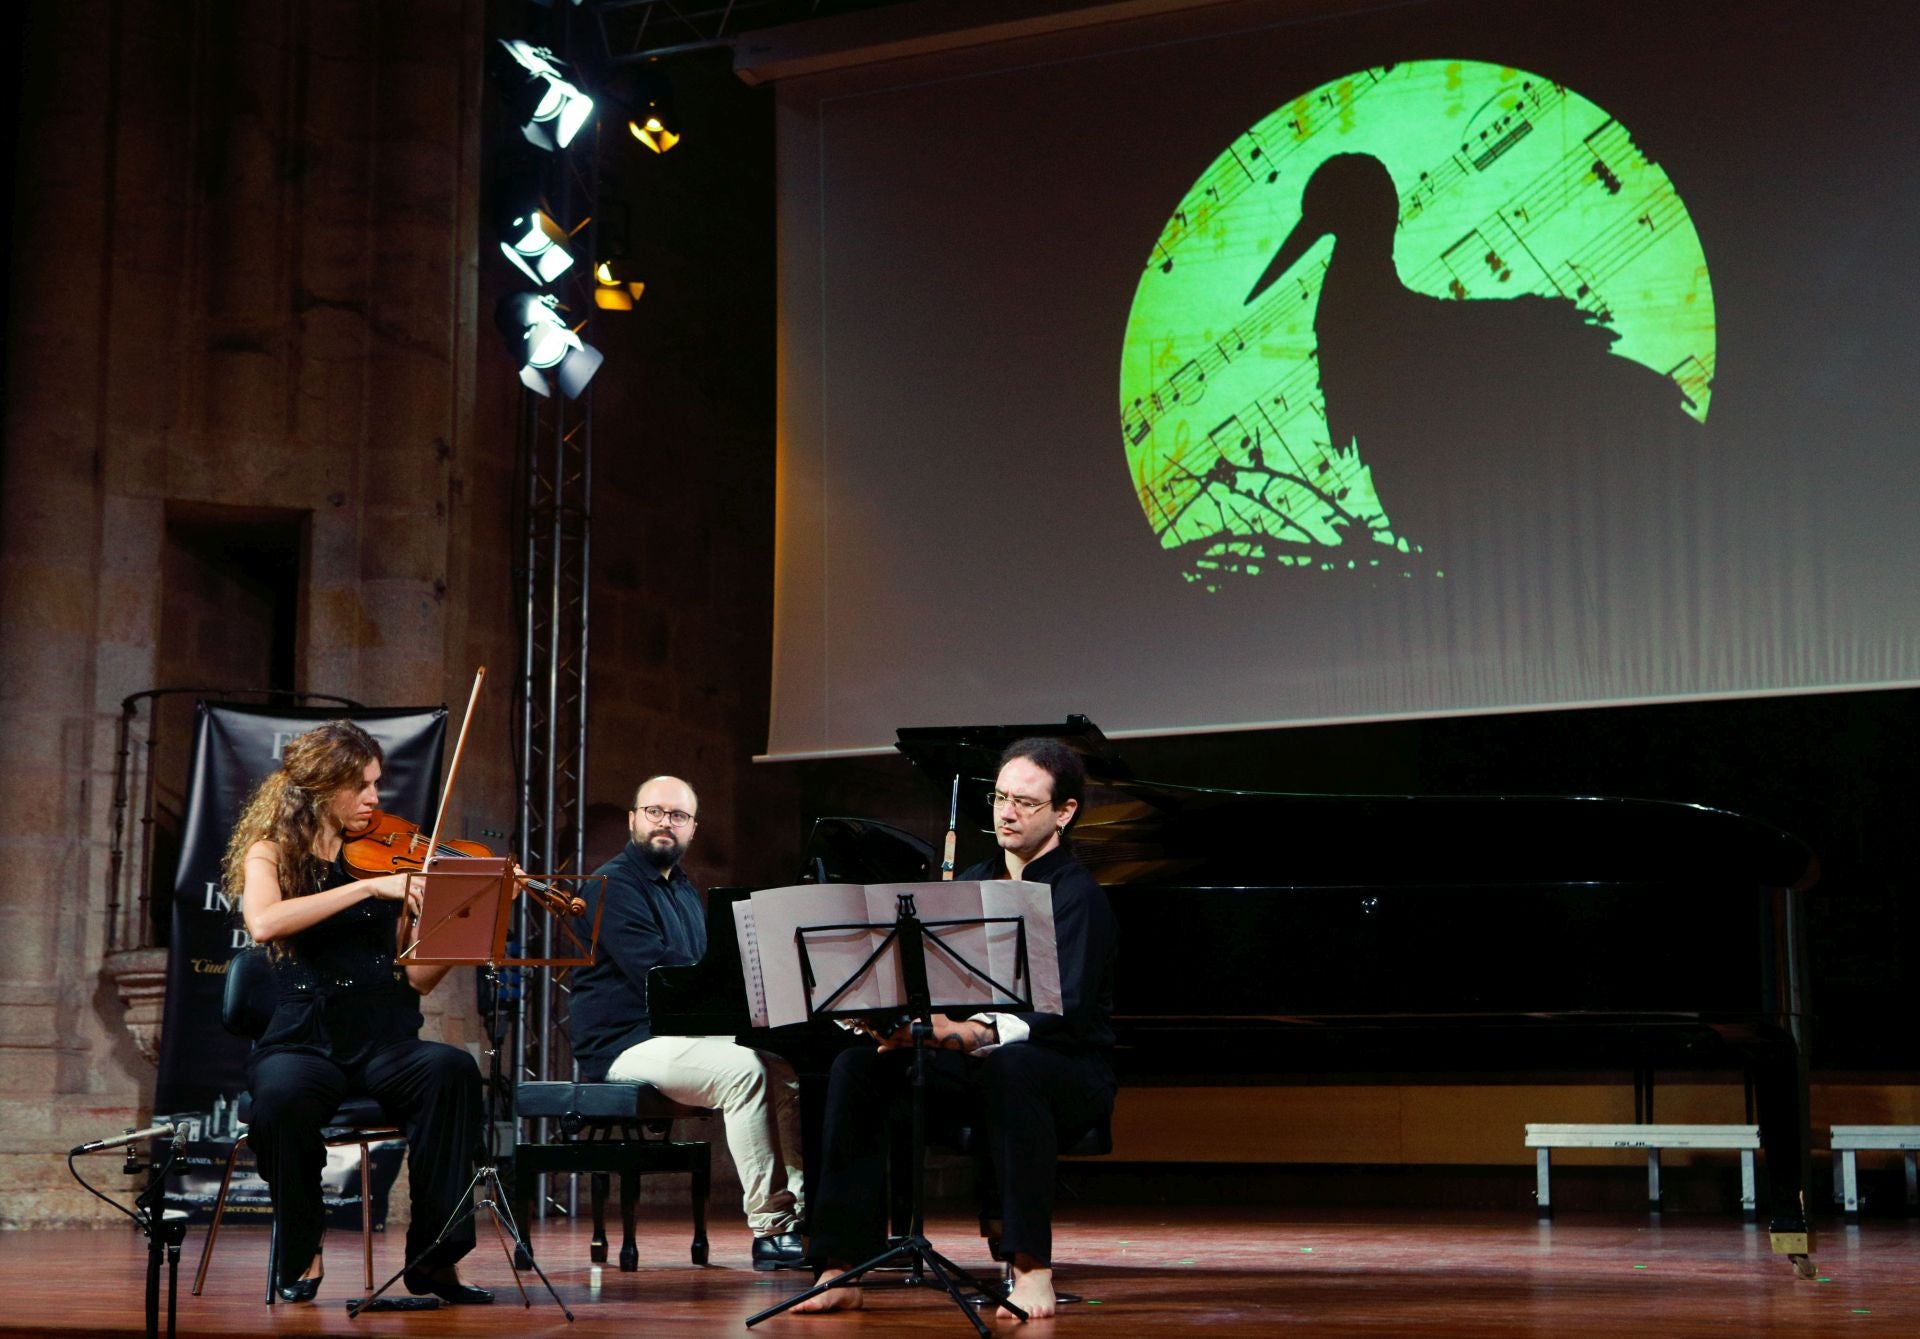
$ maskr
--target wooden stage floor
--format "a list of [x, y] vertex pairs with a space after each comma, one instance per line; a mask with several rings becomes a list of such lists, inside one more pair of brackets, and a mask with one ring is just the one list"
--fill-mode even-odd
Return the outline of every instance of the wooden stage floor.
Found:
[[[1547, 1227], [1514, 1213], [1295, 1209], [1272, 1212], [1100, 1208], [1077, 1212], [1058, 1225], [1060, 1284], [1087, 1297], [1029, 1333], [1122, 1337], [1190, 1335], [1724, 1336], [1920, 1335], [1920, 1222], [1875, 1219], [1856, 1229], [1821, 1224], [1818, 1281], [1800, 1280], [1767, 1250], [1764, 1232], [1725, 1217], [1570, 1215]], [[357, 1234], [331, 1233], [330, 1275], [316, 1304], [267, 1308], [261, 1302], [267, 1232], [255, 1227], [225, 1232], [203, 1296], [187, 1295], [204, 1232], [194, 1227], [182, 1252], [180, 1335], [555, 1336], [675, 1339], [746, 1333], [741, 1321], [802, 1285], [803, 1273], [755, 1274], [745, 1264], [745, 1231], [716, 1211], [713, 1266], [688, 1265], [686, 1219], [658, 1212], [643, 1221], [637, 1274], [588, 1266], [585, 1229], [544, 1223], [535, 1237], [542, 1261], [577, 1318], [571, 1326], [528, 1274], [534, 1307], [523, 1310], [500, 1251], [485, 1236], [465, 1273], [500, 1297], [494, 1307], [347, 1316], [343, 1307], [358, 1273]], [[140, 1335], [143, 1331], [144, 1240], [128, 1228], [0, 1233], [0, 1332], [35, 1334]], [[973, 1333], [942, 1295], [886, 1281], [869, 1290], [861, 1316], [777, 1317], [752, 1331], [772, 1339], [803, 1335], [937, 1335], [968, 1339]], [[933, 1241], [964, 1264], [985, 1266], [985, 1253], [965, 1222], [942, 1218], [929, 1226]], [[376, 1243], [376, 1268], [397, 1269], [398, 1235]]]

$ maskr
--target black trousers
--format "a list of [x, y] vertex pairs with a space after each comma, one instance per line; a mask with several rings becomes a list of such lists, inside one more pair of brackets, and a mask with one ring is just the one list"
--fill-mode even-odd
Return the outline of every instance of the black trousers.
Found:
[[[928, 1051], [926, 1104], [929, 1138], [950, 1137], [959, 1127], [971, 1125], [984, 1139], [976, 1138], [982, 1217], [1003, 1220], [1003, 1247], [1010, 1253], [1025, 1253], [1043, 1265], [1051, 1262], [1051, 1223], [1059, 1147], [1111, 1113], [1115, 1087], [1109, 1066], [1097, 1057], [1066, 1055], [1031, 1042], [1008, 1044], [979, 1057], [941, 1050]], [[841, 1053], [831, 1071], [817, 1185], [810, 1197], [810, 1261], [820, 1268], [830, 1261], [852, 1265], [878, 1254], [885, 1245], [889, 1151], [896, 1131], [904, 1131], [911, 1114], [912, 1053], [858, 1047]]]
[[[346, 1096], [371, 1095], [407, 1134], [412, 1208], [405, 1251], [410, 1262], [426, 1249], [459, 1206], [481, 1148], [484, 1114], [480, 1074], [470, 1054], [451, 1045], [415, 1039], [384, 1047], [359, 1066], [343, 1068], [330, 1059], [300, 1052], [279, 1052], [252, 1059], [249, 1066], [252, 1113], [248, 1134], [261, 1173], [271, 1190], [279, 1233], [280, 1268], [287, 1283], [300, 1276], [318, 1248], [323, 1225], [321, 1175], [326, 1159], [321, 1127]], [[470, 1218], [457, 1227], [423, 1264], [430, 1269], [450, 1265], [474, 1248], [476, 1231]]]

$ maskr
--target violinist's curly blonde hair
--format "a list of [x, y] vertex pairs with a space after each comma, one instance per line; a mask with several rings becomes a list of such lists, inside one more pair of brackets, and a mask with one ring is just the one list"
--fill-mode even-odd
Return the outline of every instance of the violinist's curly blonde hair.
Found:
[[[235, 825], [222, 865], [225, 890], [236, 896], [243, 891], [245, 854], [257, 841], [270, 840], [279, 845], [292, 870], [311, 866], [314, 845], [324, 826], [322, 812], [343, 787], [360, 787], [368, 762], [384, 763], [384, 755], [378, 743], [364, 729], [348, 720], [325, 723], [292, 739], [283, 748], [281, 766], [260, 783]], [[288, 896], [312, 890], [305, 887], [283, 889]]]

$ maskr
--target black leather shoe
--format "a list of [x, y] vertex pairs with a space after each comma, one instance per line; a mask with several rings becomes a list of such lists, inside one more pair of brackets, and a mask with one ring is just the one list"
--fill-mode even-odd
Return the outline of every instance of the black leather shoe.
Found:
[[279, 1285], [277, 1289], [278, 1295], [287, 1302], [296, 1303], [310, 1302], [315, 1299], [319, 1285], [323, 1280], [323, 1275], [308, 1279], [302, 1279], [289, 1283]]
[[491, 1291], [461, 1283], [451, 1268], [443, 1271], [411, 1270], [404, 1273], [402, 1281], [408, 1292], [417, 1296], [431, 1294], [452, 1305], [479, 1305], [490, 1304], [495, 1300]]
[[804, 1243], [799, 1233], [789, 1232], [754, 1238], [752, 1245], [752, 1268], [757, 1271], [809, 1268]]

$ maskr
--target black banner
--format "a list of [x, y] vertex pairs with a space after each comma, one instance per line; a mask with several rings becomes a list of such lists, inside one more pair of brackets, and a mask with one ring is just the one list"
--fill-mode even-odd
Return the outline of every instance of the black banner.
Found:
[[175, 881], [167, 991], [154, 1111], [174, 1113], [211, 1110], [217, 1098], [230, 1099], [243, 1090], [248, 1042], [225, 1032], [220, 1015], [225, 973], [231, 957], [251, 942], [240, 922], [236, 900], [223, 892], [221, 866], [232, 827], [256, 785], [278, 766], [283, 744], [320, 722], [347, 717], [364, 727], [386, 753], [380, 787], [380, 808], [428, 826], [439, 792], [447, 713], [445, 707], [340, 710], [257, 707], [201, 701], [197, 707], [180, 861]]

